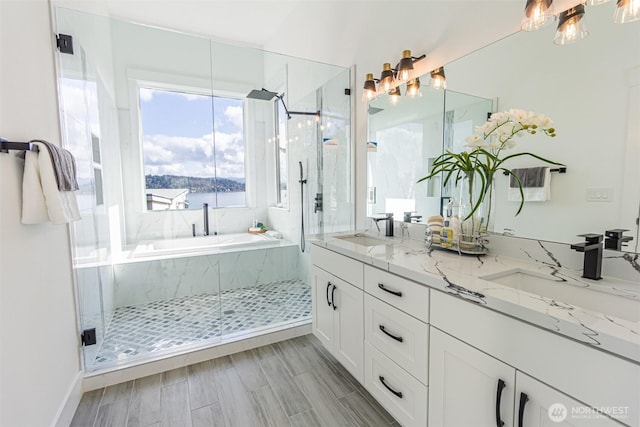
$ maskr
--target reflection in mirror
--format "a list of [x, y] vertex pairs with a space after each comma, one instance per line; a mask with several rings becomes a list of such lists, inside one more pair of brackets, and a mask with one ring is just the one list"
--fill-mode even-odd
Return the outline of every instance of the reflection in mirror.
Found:
[[[459, 152], [464, 146], [465, 137], [486, 120], [486, 111], [500, 111], [516, 108], [545, 114], [553, 119], [558, 136], [550, 141], [543, 138], [525, 138], [512, 152], [527, 151], [567, 165], [567, 174], [551, 174], [551, 200], [543, 202], [527, 202], [519, 215], [515, 216], [519, 201], [508, 201], [509, 178], [499, 174], [495, 181], [494, 232], [502, 233], [508, 230], [516, 236], [567, 243], [579, 241], [578, 233], [604, 233], [606, 229], [628, 229], [627, 235], [635, 238], [621, 250], [638, 252], [640, 233], [637, 220], [640, 215], [640, 121], [640, 41], [637, 23], [617, 25], [611, 22], [609, 8], [587, 7], [585, 17], [590, 29], [590, 36], [574, 44], [563, 46], [553, 45], [553, 31], [520, 32], [446, 65], [448, 88], [445, 96], [428, 88], [423, 88], [423, 97], [413, 100], [403, 96], [396, 105], [391, 105], [387, 95], [370, 102], [369, 141], [378, 143], [377, 148], [370, 144], [368, 159], [368, 214], [390, 211], [401, 215], [406, 210], [416, 210], [423, 216], [438, 214], [441, 204], [439, 197], [451, 196], [451, 189], [446, 189], [440, 194], [437, 180], [416, 185], [415, 180], [427, 174], [429, 162], [446, 148]], [[509, 169], [543, 166], [527, 157], [505, 163]], [[438, 152], [436, 139], [431, 139], [425, 129], [436, 127], [436, 121], [443, 131]], [[471, 106], [475, 97], [489, 107], [466, 112], [465, 101]], [[473, 127], [463, 114], [473, 115]]]
[[[497, 111], [518, 108], [545, 114], [554, 120], [557, 136], [553, 141], [535, 142], [530, 138], [513, 151], [528, 151], [567, 164], [568, 170], [565, 175], [551, 174], [551, 200], [544, 202], [527, 202], [520, 215], [514, 216], [517, 202], [507, 201], [508, 177], [496, 177], [495, 232], [511, 229], [518, 236], [570, 243], [581, 240], [575, 235], [583, 233], [604, 234], [605, 230], [615, 228], [629, 229], [635, 240], [622, 250], [636, 249], [638, 231], [636, 223], [640, 201], [638, 165], [640, 161], [640, 123], [637, 119], [640, 109], [640, 42], [637, 24], [616, 25], [611, 22], [610, 9], [588, 6], [585, 17], [590, 29], [589, 37], [572, 45], [558, 46], [552, 43], [553, 34], [548, 31], [518, 33], [473, 53], [446, 66], [449, 87], [467, 93], [498, 99]], [[524, 159], [509, 163], [508, 168], [543, 166]]]
[[[465, 139], [474, 132], [475, 128], [485, 122], [490, 112], [492, 112], [492, 101], [488, 99], [452, 91], [446, 89], [444, 106], [445, 110], [444, 115], [444, 148], [443, 152], [449, 151], [455, 153], [459, 153], [470, 150]], [[457, 197], [455, 183], [451, 180], [443, 190], [443, 198]]]
[[[492, 100], [447, 90], [424, 88], [421, 96], [413, 98], [406, 96], [396, 99], [392, 96], [382, 95], [369, 104], [368, 190], [368, 216], [391, 211], [397, 220], [403, 221], [406, 212], [411, 212], [415, 223], [431, 216], [441, 214], [446, 201], [455, 191], [451, 183], [443, 190], [440, 177], [417, 184], [417, 180], [428, 174], [433, 162], [444, 150], [458, 153], [466, 149], [465, 138], [473, 132], [476, 126], [484, 122], [492, 108]], [[402, 86], [399, 91], [404, 94], [405, 90]]]
[[[423, 88], [421, 96], [416, 97], [402, 96], [396, 100], [394, 96], [382, 95], [369, 104], [369, 133], [367, 158], [368, 188], [367, 215], [371, 216], [384, 212], [392, 212], [396, 220], [403, 220], [405, 212], [418, 212], [413, 216], [422, 216], [439, 211], [441, 200], [440, 183], [437, 179], [427, 184], [416, 184], [417, 180], [429, 169], [429, 163], [441, 153], [443, 144], [443, 121], [444, 91]], [[404, 84], [400, 89], [402, 94], [407, 94]]]

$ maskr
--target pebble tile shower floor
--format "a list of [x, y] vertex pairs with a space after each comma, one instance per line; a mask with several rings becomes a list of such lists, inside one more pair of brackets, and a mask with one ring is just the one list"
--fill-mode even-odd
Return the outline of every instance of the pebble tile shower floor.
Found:
[[245, 288], [223, 291], [219, 293], [203, 294], [152, 302], [141, 305], [117, 308], [107, 329], [103, 343], [91, 368], [95, 369], [137, 356], [174, 348], [182, 345], [196, 343], [239, 332], [250, 332], [256, 329], [311, 318], [311, 288], [307, 283], [297, 280], [288, 280]]

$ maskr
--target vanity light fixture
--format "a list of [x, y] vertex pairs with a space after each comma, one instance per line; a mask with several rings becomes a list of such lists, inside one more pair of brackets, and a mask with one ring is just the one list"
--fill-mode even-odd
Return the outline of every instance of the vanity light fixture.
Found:
[[375, 98], [377, 95], [376, 81], [375, 80], [372, 73], [368, 73], [366, 76], [363, 88], [364, 88], [363, 99], [369, 101]]
[[400, 87], [398, 86], [395, 87], [388, 91], [389, 98], [391, 103], [393, 104], [397, 104], [400, 99], [401, 95]]
[[560, 13], [556, 35], [554, 39], [554, 43], [560, 45], [570, 44], [587, 37], [589, 33], [585, 25], [583, 18], [585, 14], [585, 8], [583, 4], [580, 4]]
[[525, 15], [521, 23], [521, 29], [525, 31], [532, 31], [537, 30], [551, 23], [554, 19], [553, 0], [527, 0], [525, 7]]
[[613, 19], [613, 23], [627, 23], [636, 21], [640, 19], [640, 0], [617, 0], [616, 7]]
[[397, 78], [402, 81], [405, 82], [409, 80], [411, 71], [415, 68], [413, 65], [415, 61], [419, 60], [427, 56], [424, 54], [418, 57], [413, 57], [410, 50], [403, 50], [402, 57], [397, 67]]
[[394, 82], [395, 70], [391, 68], [391, 63], [383, 63], [383, 69], [380, 76], [380, 84], [385, 92], [389, 91]]
[[417, 78], [412, 79], [407, 82], [406, 94], [411, 97], [421, 96], [420, 87], [420, 81], [419, 77], [415, 77]]
[[446, 78], [445, 74], [444, 67], [438, 67], [430, 72], [431, 77], [430, 86], [435, 89], [442, 89], [446, 88]]

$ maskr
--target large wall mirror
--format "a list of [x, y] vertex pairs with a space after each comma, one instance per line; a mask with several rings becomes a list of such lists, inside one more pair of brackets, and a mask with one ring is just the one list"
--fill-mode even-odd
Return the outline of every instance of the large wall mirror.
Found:
[[[439, 96], [441, 101], [440, 118], [442, 125], [440, 148], [460, 151], [460, 141], [486, 119], [486, 112], [517, 108], [546, 114], [554, 120], [557, 138], [523, 137], [514, 150], [532, 152], [567, 165], [567, 173], [551, 175], [551, 200], [543, 202], [526, 202], [522, 214], [515, 216], [519, 202], [507, 201], [508, 177], [500, 175], [496, 179], [496, 191], [494, 232], [501, 233], [506, 229], [512, 230], [516, 236], [568, 243], [580, 241], [580, 233], [604, 233], [606, 229], [621, 228], [635, 238], [624, 250], [637, 252], [638, 234], [637, 219], [640, 213], [640, 77], [640, 23], [616, 24], [611, 22], [611, 9], [604, 7], [589, 7], [585, 17], [590, 33], [587, 38], [571, 45], [559, 46], [553, 44], [553, 29], [548, 28], [535, 32], [519, 32], [446, 65], [448, 90], [442, 95], [432, 95], [433, 89], [423, 90], [422, 100], [427, 98], [435, 104]], [[394, 139], [395, 148], [384, 148], [388, 141], [381, 138], [377, 130], [392, 127], [397, 121], [382, 104], [390, 102], [387, 95], [370, 103], [369, 141], [377, 142], [377, 153], [369, 153], [369, 187], [376, 187], [376, 205], [370, 204], [370, 213], [385, 211], [382, 181], [398, 180], [397, 189], [415, 188], [415, 211], [424, 216], [439, 214], [440, 203], [425, 197], [446, 195], [447, 189], [428, 188], [439, 183], [415, 184], [416, 179], [427, 174], [429, 161], [436, 152], [406, 151], [402, 143], [417, 136]], [[372, 156], [384, 151], [395, 155], [398, 167], [389, 159], [376, 169], [372, 167]], [[538, 166], [543, 164], [524, 158], [507, 164], [508, 168]], [[408, 108], [414, 101], [404, 96], [394, 107]], [[421, 111], [433, 111], [435, 123], [436, 106]]]

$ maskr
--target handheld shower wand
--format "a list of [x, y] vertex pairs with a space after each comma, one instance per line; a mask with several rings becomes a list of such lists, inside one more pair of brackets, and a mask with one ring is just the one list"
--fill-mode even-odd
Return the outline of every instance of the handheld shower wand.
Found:
[[303, 168], [302, 161], [299, 161], [300, 178], [299, 182], [301, 186], [301, 240], [300, 242], [301, 250], [304, 254], [306, 243], [305, 238], [304, 215], [304, 185], [308, 182], [303, 176]]

